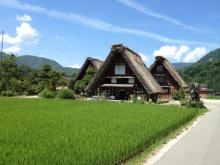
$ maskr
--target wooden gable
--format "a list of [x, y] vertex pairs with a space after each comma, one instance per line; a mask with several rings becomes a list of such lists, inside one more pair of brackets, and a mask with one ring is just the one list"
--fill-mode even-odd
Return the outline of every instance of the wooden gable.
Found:
[[99, 68], [100, 68], [103, 63], [101, 60], [90, 58], [92, 57], [88, 57], [85, 61], [81, 68], [80, 69], [75, 77], [74, 81], [76, 81], [80, 80], [84, 77], [89, 66], [93, 67], [97, 72]]
[[127, 63], [123, 57], [119, 52], [117, 55], [113, 57], [111, 62], [106, 70], [104, 77], [105, 76], [118, 76], [115, 73], [115, 65], [120, 65], [118, 64], [125, 65], [125, 75], [122, 76], [134, 76], [133, 72], [132, 71]]
[[87, 64], [80, 69], [82, 69], [79, 74], [76, 78], [75, 81], [81, 80], [85, 75], [87, 70], [89, 67], [89, 66], [94, 68], [95, 69], [93, 65], [92, 65], [90, 61], [86, 63]]
[[154, 65], [151, 69], [151, 72], [157, 82], [162, 86], [173, 86], [175, 90], [176, 89], [179, 89], [180, 87], [178, 83], [179, 82], [176, 82], [172, 75], [170, 73], [163, 64], [164, 63], [160, 60], [156, 60], [158, 61], [155, 61]]

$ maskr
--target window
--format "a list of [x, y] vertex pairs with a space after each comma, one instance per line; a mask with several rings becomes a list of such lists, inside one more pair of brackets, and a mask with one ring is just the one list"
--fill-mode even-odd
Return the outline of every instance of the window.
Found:
[[123, 64], [116, 64], [115, 67], [115, 75], [125, 75], [125, 65]]
[[129, 78], [128, 83], [130, 84], [134, 84], [134, 78]]
[[162, 65], [158, 65], [156, 68], [156, 70], [158, 73], [162, 73], [163, 71], [163, 66]]
[[117, 79], [115, 78], [111, 78], [111, 83], [115, 84], [116, 82], [117, 84]]

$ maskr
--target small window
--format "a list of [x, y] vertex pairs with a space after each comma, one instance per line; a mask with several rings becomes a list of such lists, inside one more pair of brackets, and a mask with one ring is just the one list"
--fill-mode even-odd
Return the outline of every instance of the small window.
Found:
[[117, 79], [115, 78], [111, 78], [111, 83], [115, 84], [116, 82], [117, 84]]
[[129, 78], [129, 84], [134, 84], [134, 78]]
[[115, 75], [125, 75], [125, 65], [123, 64], [116, 64], [115, 67]]
[[163, 71], [163, 66], [162, 65], [158, 65], [156, 68], [156, 69], [158, 73], [162, 73], [164, 70]]

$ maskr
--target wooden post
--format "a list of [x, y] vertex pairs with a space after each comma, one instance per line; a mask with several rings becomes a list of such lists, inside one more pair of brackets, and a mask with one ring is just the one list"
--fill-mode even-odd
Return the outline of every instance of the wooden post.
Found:
[[2, 36], [1, 49], [1, 67], [2, 69], [3, 61], [2, 63], [3, 57], [2, 58], [3, 55], [3, 49], [4, 35], [4, 31], [2, 31]]

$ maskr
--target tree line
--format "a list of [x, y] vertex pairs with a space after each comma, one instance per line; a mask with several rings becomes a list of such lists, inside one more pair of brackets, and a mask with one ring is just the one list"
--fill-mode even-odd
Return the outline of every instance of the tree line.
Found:
[[0, 94], [4, 96], [21, 95], [34, 95], [38, 94], [45, 89], [47, 89], [51, 91], [56, 91], [56, 87], [61, 86], [67, 86], [68, 81], [64, 78], [66, 73], [58, 72], [52, 69], [50, 65], [45, 65], [40, 69], [33, 69], [27, 66], [18, 66], [16, 63], [16, 56], [12, 55], [2, 61], [2, 65], [0, 69]]
[[47, 97], [55, 97], [57, 91], [57, 87], [68, 87], [69, 90], [68, 93], [74, 92], [73, 93], [79, 94], [83, 93], [85, 88], [93, 77], [95, 73], [95, 69], [90, 65], [87, 69], [85, 75], [82, 79], [75, 82], [74, 77], [77, 73], [73, 73], [70, 82], [66, 78], [66, 73], [53, 70], [51, 66], [47, 64], [43, 65], [41, 69], [34, 69], [24, 65], [19, 66], [16, 62], [17, 57], [13, 55], [7, 57], [3, 60], [2, 65], [0, 69], [0, 95], [4, 96], [27, 95], [41, 95], [41, 93]]
[[207, 84], [210, 88], [216, 91], [220, 91], [220, 61], [218, 60], [212, 60], [210, 61], [197, 63], [191, 66], [179, 71], [184, 80], [189, 83], [194, 82], [203, 83]]

